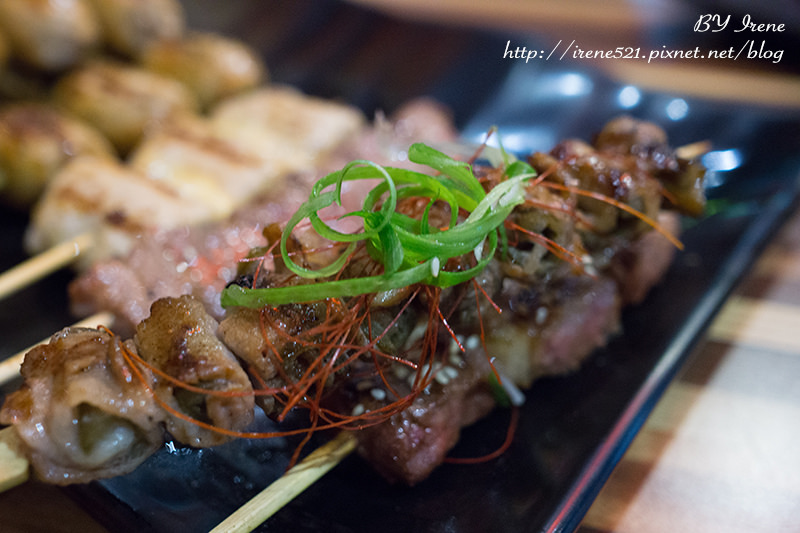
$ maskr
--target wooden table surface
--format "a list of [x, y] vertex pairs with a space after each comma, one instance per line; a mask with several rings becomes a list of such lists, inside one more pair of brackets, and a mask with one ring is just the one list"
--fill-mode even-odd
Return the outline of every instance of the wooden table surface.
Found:
[[800, 531], [800, 211], [793, 215], [722, 310], [680, 375], [669, 387], [585, 517], [579, 533], [620, 532], [744, 533], [788, 531]]
[[[620, 532], [745, 532], [800, 531], [800, 210], [790, 218], [719, 315], [677, 379], [670, 386], [586, 516], [579, 533]], [[357, 0], [412, 17], [444, 20], [458, 24], [477, 24], [516, 29], [543, 28], [556, 38], [573, 38], [577, 31], [591, 43], [604, 43], [626, 30], [627, 36], [640, 37], [660, 22], [655, 14], [641, 8], [648, 2], [633, 3], [617, 0], [602, 4], [590, 0], [473, 2], [464, 0], [424, 1]], [[648, 65], [606, 61], [591, 63], [618, 80], [696, 96], [749, 103], [762, 103], [800, 110], [800, 77], [779, 66], [670, 62]], [[0, 494], [0, 530], [5, 532], [104, 531], [58, 489], [31, 482]], [[9, 510], [29, 508], [34, 501], [38, 527], [27, 517]], [[662, 22], [674, 15], [671, 2], [661, 1]]]

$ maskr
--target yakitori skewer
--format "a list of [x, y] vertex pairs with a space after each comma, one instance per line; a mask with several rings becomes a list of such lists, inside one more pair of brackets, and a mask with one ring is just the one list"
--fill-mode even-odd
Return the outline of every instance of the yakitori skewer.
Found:
[[[214, 531], [238, 532], [251, 531], [296, 497], [324, 475], [355, 449], [356, 440], [350, 432], [342, 432], [333, 439], [313, 452], [216, 527]], [[10, 489], [27, 481], [29, 477], [29, 465], [21, 448], [18, 437], [12, 427], [0, 429], [0, 492]], [[26, 349], [0, 363], [0, 385], [8, 382], [17, 377]], [[110, 313], [100, 313], [75, 323], [73, 327], [89, 327], [110, 323], [113, 318]]]

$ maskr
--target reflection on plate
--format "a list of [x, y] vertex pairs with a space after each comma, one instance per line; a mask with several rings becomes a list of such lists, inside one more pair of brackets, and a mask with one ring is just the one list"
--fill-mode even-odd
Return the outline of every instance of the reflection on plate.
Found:
[[[628, 113], [663, 125], [675, 145], [709, 139], [714, 150], [705, 157], [709, 170], [710, 212], [703, 220], [686, 222], [685, 249], [666, 278], [644, 304], [625, 313], [623, 334], [597, 353], [574, 375], [537, 381], [527, 395], [515, 441], [507, 453], [493, 462], [471, 466], [445, 465], [414, 489], [389, 486], [356, 457], [351, 457], [263, 525], [263, 531], [440, 531], [455, 532], [573, 530], [706, 324], [795, 199], [800, 158], [800, 117], [765, 108], [749, 108], [698, 101], [614, 84], [596, 73], [564, 63], [515, 63], [502, 60], [504, 37], [454, 29], [438, 29], [396, 21], [354, 7], [329, 1], [267, 2], [240, 0], [223, 3], [209, 0], [189, 4], [191, 26], [232, 32], [262, 50], [275, 80], [296, 85], [312, 94], [345, 99], [369, 111], [390, 110], [413, 96], [429, 94], [450, 105], [465, 138], [477, 140], [490, 126], [499, 125], [505, 147], [518, 151], [546, 150], [564, 136], [587, 137], [615, 114]], [[131, 475], [69, 489], [99, 520], [115, 531], [207, 531], [281, 474], [294, 443], [280, 440], [261, 442], [238, 441], [214, 450], [172, 453], [162, 450]], [[467, 430], [454, 455], [477, 456], [493, 450], [506, 432], [508, 413], [499, 411]], [[37, 309], [37, 323], [49, 333], [70, 319], [50, 306]], [[19, 298], [61, 297], [66, 276], [59, 276]], [[5, 215], [4, 243], [17, 242], [25, 221]], [[3, 325], [10, 347], [22, 333]]]

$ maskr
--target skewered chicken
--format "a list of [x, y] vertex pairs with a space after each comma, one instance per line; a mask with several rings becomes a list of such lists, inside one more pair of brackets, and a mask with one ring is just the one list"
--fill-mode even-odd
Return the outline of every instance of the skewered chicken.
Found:
[[[195, 386], [205, 392], [199, 393], [185, 389], [160, 376], [154, 378], [154, 394], [171, 407], [192, 417], [221, 429], [234, 431], [243, 429], [252, 421], [254, 402], [250, 380], [231, 352], [217, 337], [218, 323], [209, 316], [201, 304], [190, 297], [185, 296], [177, 299], [165, 298], [154, 303], [149, 317], [138, 325], [134, 340], [142, 359], [184, 384]], [[217, 446], [231, 438], [221, 433], [205, 429], [192, 422], [172, 416], [166, 419], [166, 428], [178, 441], [197, 447]], [[225, 397], [209, 395], [207, 391], [235, 393]]]
[[81, 265], [90, 265], [101, 254], [105, 256], [124, 255], [139, 236], [152, 233], [160, 229], [198, 223], [208, 219], [208, 208], [181, 197], [178, 192], [167, 186], [162, 186], [143, 175], [112, 160], [84, 156], [72, 160], [55, 176], [32, 214], [32, 223], [26, 236], [26, 244], [33, 251], [43, 250], [87, 232], [94, 234], [93, 253], [80, 256]]

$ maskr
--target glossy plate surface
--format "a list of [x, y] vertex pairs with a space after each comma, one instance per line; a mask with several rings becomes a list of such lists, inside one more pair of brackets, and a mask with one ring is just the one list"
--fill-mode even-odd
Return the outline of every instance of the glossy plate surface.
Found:
[[[474, 466], [444, 465], [428, 480], [413, 488], [389, 486], [356, 457], [351, 457], [263, 525], [262, 531], [393, 532], [474, 532], [569, 531], [575, 528], [593, 499], [716, 310], [796, 199], [800, 156], [800, 116], [779, 110], [716, 104], [620, 86], [591, 71], [561, 62], [523, 63], [501, 59], [507, 37], [458, 29], [442, 29], [394, 20], [335, 1], [267, 2], [240, 0], [223, 3], [209, 0], [189, 5], [190, 26], [235, 34], [263, 51], [274, 80], [295, 85], [314, 95], [344, 99], [370, 112], [379, 109], [390, 111], [413, 96], [428, 94], [450, 105], [465, 139], [476, 140], [492, 125], [499, 125], [506, 147], [519, 153], [547, 149], [567, 135], [587, 139], [609, 119], [623, 112], [656, 122], [667, 131], [674, 146], [709, 139], [714, 149], [708, 156], [709, 215], [698, 221], [686, 221], [685, 248], [664, 281], [643, 304], [624, 313], [624, 333], [592, 356], [576, 375], [537, 381], [528, 393], [513, 446], [502, 458]], [[212, 450], [161, 451], [131, 475], [69, 489], [98, 519], [114, 531], [207, 531], [281, 474], [295, 443], [278, 440], [265, 442], [240, 441]], [[66, 312], [65, 287], [71, 274], [63, 272], [3, 302], [0, 311], [4, 357], [73, 321]], [[453, 456], [477, 456], [490, 452], [503, 440], [510, 414], [500, 410], [466, 431]], [[19, 214], [2, 213], [3, 269], [24, 257], [19, 244], [26, 219]]]

